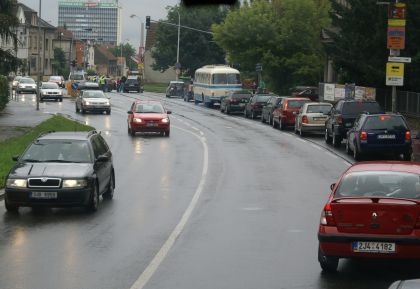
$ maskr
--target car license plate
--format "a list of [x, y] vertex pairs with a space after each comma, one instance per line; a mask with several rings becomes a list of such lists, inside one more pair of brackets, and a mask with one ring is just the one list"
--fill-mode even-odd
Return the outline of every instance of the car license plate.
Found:
[[57, 199], [57, 192], [31, 192], [30, 197], [34, 199]]
[[158, 125], [155, 123], [147, 123], [146, 126], [149, 127], [154, 127]]
[[313, 120], [318, 121], [327, 119], [324, 117], [314, 117]]
[[352, 245], [353, 252], [359, 252], [378, 253], [395, 253], [395, 249], [396, 247], [395, 243], [381, 242], [375, 242], [360, 241], [356, 242], [353, 242]]
[[394, 139], [397, 137], [394, 135], [378, 135], [378, 139]]

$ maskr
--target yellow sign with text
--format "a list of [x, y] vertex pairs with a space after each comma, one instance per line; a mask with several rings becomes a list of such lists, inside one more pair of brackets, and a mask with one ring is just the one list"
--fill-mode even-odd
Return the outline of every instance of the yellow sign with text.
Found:
[[390, 62], [388, 62], [386, 68], [386, 75], [390, 77], [403, 77], [404, 75], [404, 63]]

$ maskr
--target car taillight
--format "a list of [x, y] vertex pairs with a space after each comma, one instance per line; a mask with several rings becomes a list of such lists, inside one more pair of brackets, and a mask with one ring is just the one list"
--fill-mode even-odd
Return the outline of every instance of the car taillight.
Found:
[[324, 208], [324, 209], [321, 214], [320, 224], [322, 225], [329, 226], [335, 226], [335, 220], [334, 220], [330, 203], [327, 203]]
[[405, 140], [410, 141], [411, 139], [411, 132], [410, 131], [406, 131], [405, 136]]
[[343, 120], [342, 121], [342, 116], [340, 115], [338, 115], [334, 118], [336, 119], [336, 123], [338, 124], [342, 124]]
[[302, 117], [302, 123], [307, 124], [308, 123], [308, 119], [306, 115]]
[[367, 132], [360, 132], [359, 137], [360, 135], [360, 140], [367, 140]]

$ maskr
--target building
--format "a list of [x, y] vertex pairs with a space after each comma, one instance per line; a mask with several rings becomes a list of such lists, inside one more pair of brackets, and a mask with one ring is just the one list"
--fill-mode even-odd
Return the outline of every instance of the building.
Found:
[[75, 41], [74, 37], [72, 32], [68, 30], [63, 27], [57, 27], [56, 34], [56, 39], [54, 39], [53, 44], [53, 49], [58, 48], [62, 49], [64, 53], [68, 67], [70, 67], [71, 61], [75, 59], [75, 53], [76, 53], [74, 45]]
[[109, 50], [109, 46], [103, 45], [94, 45], [94, 65], [95, 63], [97, 73], [100, 75], [117, 76], [119, 73], [119, 69], [117, 63], [117, 57], [114, 56]]
[[91, 40], [96, 42], [116, 45], [121, 42], [121, 7], [118, 0], [59, 0], [58, 9], [58, 26], [66, 28], [74, 33], [74, 38], [84, 40]]

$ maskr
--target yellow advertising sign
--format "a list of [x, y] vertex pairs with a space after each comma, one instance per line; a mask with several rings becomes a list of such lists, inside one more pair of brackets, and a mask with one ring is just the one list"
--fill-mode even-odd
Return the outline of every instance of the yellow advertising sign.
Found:
[[406, 26], [406, 20], [404, 19], [388, 19], [388, 26]]

